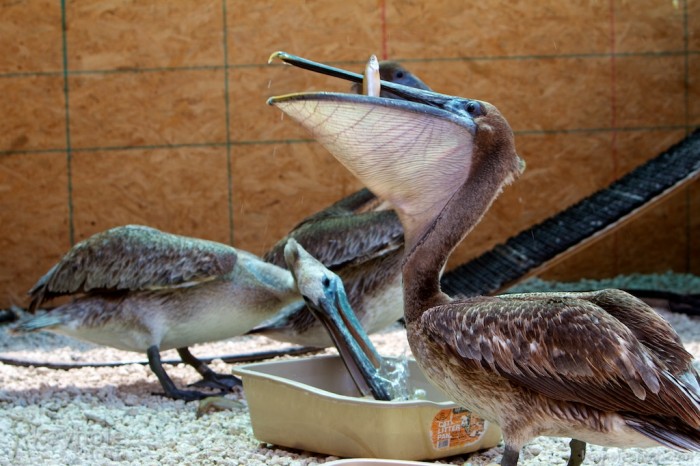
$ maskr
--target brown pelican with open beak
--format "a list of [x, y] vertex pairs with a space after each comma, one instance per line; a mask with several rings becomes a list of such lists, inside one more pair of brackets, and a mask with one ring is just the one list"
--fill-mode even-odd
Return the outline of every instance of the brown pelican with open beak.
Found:
[[[367, 333], [374, 333], [398, 320], [403, 314], [403, 306], [401, 280], [401, 259], [403, 255], [403, 229], [396, 214], [387, 203], [378, 198], [370, 190], [362, 189], [327, 208], [301, 221], [264, 256], [264, 260], [286, 268], [283, 252], [289, 238], [293, 238], [328, 268], [339, 275], [345, 285], [351, 306]], [[305, 306], [292, 307], [255, 329], [250, 333], [261, 334], [271, 338], [306, 346], [327, 347], [333, 344], [326, 329]], [[401, 98], [380, 87], [380, 79], [420, 89], [430, 89], [419, 78], [394, 61], [369, 62], [364, 74], [355, 74], [354, 92], [393, 98]], [[333, 68], [310, 62], [309, 66], [318, 72], [333, 75]]]
[[[570, 466], [582, 463], [586, 442], [615, 447], [649, 447], [661, 445], [684, 451], [700, 451], [700, 387], [691, 357], [670, 325], [643, 302], [617, 289], [586, 293], [542, 293], [452, 300], [440, 290], [439, 275], [453, 249], [479, 221], [503, 187], [519, 175], [525, 166], [516, 153], [512, 129], [496, 107], [485, 102], [381, 83], [405, 100], [337, 93], [305, 93], [274, 97], [267, 101], [304, 125], [319, 142], [376, 194], [393, 205], [404, 228], [406, 245], [402, 265], [405, 320], [410, 347], [423, 372], [456, 402], [502, 427], [505, 445], [501, 466], [516, 466], [522, 446], [536, 436], [572, 437]], [[304, 60], [281, 52], [278, 57], [287, 62], [309, 68]], [[336, 76], [357, 80], [339, 70]]]

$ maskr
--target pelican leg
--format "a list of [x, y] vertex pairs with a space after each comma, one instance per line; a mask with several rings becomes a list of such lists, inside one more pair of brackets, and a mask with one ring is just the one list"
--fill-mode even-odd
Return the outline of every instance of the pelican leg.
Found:
[[158, 346], [153, 345], [147, 349], [147, 355], [150, 367], [158, 379], [162, 386], [166, 396], [175, 399], [182, 399], [186, 401], [190, 401], [199, 400], [212, 395], [196, 391], [181, 390], [177, 388], [165, 371], [162, 365]]
[[586, 453], [586, 443], [582, 441], [576, 439], [572, 439], [569, 444], [570, 446], [570, 457], [567, 466], [580, 466], [585, 459]]
[[519, 458], [519, 449], [514, 448], [510, 446], [506, 445], [505, 448], [500, 465], [503, 466], [517, 466]]
[[203, 379], [190, 385], [192, 386], [216, 389], [224, 391], [231, 391], [233, 387], [242, 385], [241, 380], [233, 375], [219, 374], [210, 369], [207, 364], [197, 358], [191, 353], [187, 347], [177, 348], [177, 351], [183, 362], [193, 367], [203, 378]]

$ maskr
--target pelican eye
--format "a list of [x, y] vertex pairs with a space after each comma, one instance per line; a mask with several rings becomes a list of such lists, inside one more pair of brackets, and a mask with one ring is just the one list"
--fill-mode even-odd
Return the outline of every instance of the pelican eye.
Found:
[[469, 115], [474, 116], [479, 116], [483, 114], [483, 109], [481, 105], [477, 102], [475, 101], [470, 101], [466, 106], [466, 110]]
[[398, 79], [402, 79], [404, 76], [404, 72], [399, 70], [395, 74], [395, 78]]
[[330, 278], [326, 276], [324, 276], [322, 280], [322, 284], [324, 288], [329, 288], [331, 283]]

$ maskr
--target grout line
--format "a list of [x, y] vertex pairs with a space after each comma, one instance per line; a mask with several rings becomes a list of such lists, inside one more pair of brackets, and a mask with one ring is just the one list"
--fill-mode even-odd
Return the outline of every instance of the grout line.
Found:
[[[229, 69], [261, 68], [273, 66], [277, 67], [288, 66], [284, 64], [251, 63], [244, 64], [208, 65], [171, 67], [102, 69], [84, 70], [66, 70], [31, 72], [0, 72], [0, 78], [13, 78], [47, 76], [99, 75], [112, 74], [145, 73], [189, 71], [207, 71]], [[498, 61], [556, 60], [561, 59], [592, 59], [609, 58], [612, 53], [591, 53], [587, 54], [549, 54], [527, 55], [497, 56], [473, 56], [430, 58], [393, 58], [404, 63], [432, 63]], [[613, 54], [618, 58], [643, 57], [664, 57], [700, 55], [700, 50], [681, 50], [675, 51], [623, 52]], [[323, 61], [330, 65], [342, 65], [353, 66], [367, 64], [361, 60], [345, 60], [341, 61]], [[388, 50], [384, 50], [382, 55], [388, 55]]]
[[610, 127], [590, 128], [557, 129], [545, 130], [514, 130], [514, 135], [543, 135], [566, 134], [595, 133], [631, 132], [646, 131], [665, 131], [680, 130], [682, 129], [688, 132], [691, 132], [696, 128], [692, 126], [680, 125], [669, 125], [667, 126], [629, 127], [618, 127], [614, 128]]
[[380, 0], [380, 18], [382, 37], [382, 60], [388, 60], [388, 38], [387, 31], [386, 8], [386, 0]]
[[[316, 143], [313, 138], [300, 138], [298, 139], [258, 140], [250, 140], [223, 142], [143, 145], [125, 146], [101, 146], [79, 148], [71, 147], [71, 153], [142, 150], [160, 150], [190, 148], [202, 148], [236, 146], [293, 144], [306, 143]], [[597, 128], [554, 129], [550, 130], [515, 130], [514, 135], [519, 136], [535, 136], [598, 133], [612, 132], [612, 128]], [[631, 127], [618, 127], [613, 131], [620, 132], [669, 131], [683, 130], [689, 133], [697, 128], [693, 126], [675, 125], [669, 126]], [[65, 153], [67, 148], [50, 148], [44, 149], [10, 150], [0, 151], [0, 157], [5, 156], [29, 154], [54, 153]]]
[[67, 148], [63, 147], [61, 148], [37, 149], [12, 150], [0, 150], [0, 157], [18, 155], [33, 154], [37, 154], [56, 153], [65, 154]]
[[192, 143], [152, 145], [119, 146], [98, 146], [78, 148], [72, 148], [72, 152], [88, 152], [111, 151], [140, 150], [176, 149], [185, 148], [195, 148], [218, 147], [223, 147], [227, 144], [224, 142], [213, 142], [209, 143]]
[[[610, 84], [611, 96], [611, 119], [610, 123], [611, 131], [611, 156], [613, 164], [611, 182], [617, 179], [619, 168], [617, 149], [617, 133], [616, 128], [617, 122], [616, 67], [616, 61], [615, 52], [616, 48], [615, 19], [615, 11], [614, 0], [609, 0], [609, 12], [610, 20], [609, 24], [610, 32], [610, 64], [611, 80]], [[614, 234], [612, 239], [613, 243], [613, 277], [619, 274], [619, 234]]]
[[133, 74], [146, 73], [193, 71], [218, 71], [226, 68], [226, 65], [196, 65], [192, 66], [168, 67], [145, 67], [147, 68], [130, 67], [111, 69], [79, 70], [74, 70], [69, 73], [72, 75], [86, 75], [93, 74], [98, 75], [135, 73]]
[[[686, 126], [686, 137], [690, 132], [688, 128], [690, 121], [690, 88], [689, 53], [688, 4], [688, 0], [684, 0], [683, 5], [683, 40], [685, 53], [684, 60], [684, 103], [685, 107], [684, 122]], [[691, 228], [692, 222], [692, 200], [690, 186], [685, 187], [686, 246], [685, 267], [685, 273], [690, 273], [692, 265], [691, 257], [693, 240]]]
[[[117, 146], [99, 146], [78, 148], [70, 146], [70, 153], [102, 152], [113, 151], [146, 150], [174, 149], [189, 148], [199, 148], [222, 147], [226, 146], [226, 142], [213, 142], [211, 143], [193, 143], [173, 144], [151, 145]], [[65, 146], [60, 148], [39, 149], [17, 150], [0, 150], [0, 157], [5, 156], [29, 154], [54, 153], [64, 153], [68, 150]]]
[[616, 129], [617, 123], [617, 96], [616, 92], [617, 84], [615, 48], [616, 50], [615, 16], [614, 0], [609, 0], [610, 18], [610, 67], [611, 79], [610, 83], [611, 99], [610, 103], [611, 109], [611, 119], [610, 123], [611, 131], [611, 154], [613, 165], [612, 181], [617, 178], [619, 170], [617, 156], [617, 133]]
[[226, 0], [222, 0], [223, 30], [224, 77], [225, 122], [226, 126], [226, 160], [227, 182], [227, 196], [229, 219], [229, 244], [234, 245], [234, 223], [232, 165], [232, 160], [231, 156], [232, 152], [230, 123], [231, 121], [231, 111], [229, 89], [229, 71], [228, 56], [227, 9]]
[[69, 232], [69, 240], [71, 248], [75, 243], [73, 193], [72, 176], [72, 154], [70, 130], [69, 93], [68, 61], [67, 48], [67, 32], [66, 7], [65, 0], [61, 0], [62, 43], [62, 55], [65, 105], [66, 145], [65, 149], [66, 157], [67, 181], [67, 196], [68, 210]]
[[[407, 59], [395, 58], [395, 59], [404, 63], [458, 62], [462, 61], [467, 62], [490, 61], [518, 61], [541, 60], [574, 59], [592, 59], [609, 58], [613, 55], [618, 58], [650, 57], [651, 58], [664, 57], [683, 56], [685, 52], [676, 50], [674, 51], [658, 51], [636, 52], [619, 52], [581, 53], [559, 54], [541, 54], [521, 55], [499, 56], [469, 56], [453, 57], [431, 58], [405, 58]], [[689, 51], [688, 54], [700, 54], [700, 51]]]
[[[685, 109], [684, 122], [687, 128], [690, 121], [690, 100], [689, 93], [690, 89], [689, 52], [689, 29], [688, 20], [689, 22], [688, 13], [688, 0], [684, 0], [683, 5], [683, 32], [684, 54], [684, 82], [685, 104]], [[687, 136], [691, 130], [687, 130]]]
[[6, 72], [0, 73], [0, 78], [25, 78], [38, 77], [60, 77], [65, 75], [65, 71], [61, 70], [55, 71], [49, 71], [27, 72]]

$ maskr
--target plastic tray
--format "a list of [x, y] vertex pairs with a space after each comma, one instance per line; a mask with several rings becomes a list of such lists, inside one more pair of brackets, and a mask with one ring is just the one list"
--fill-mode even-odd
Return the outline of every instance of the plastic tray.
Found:
[[361, 398], [339, 355], [307, 358], [251, 364], [234, 368], [234, 373], [242, 378], [251, 418], [254, 435], [261, 441], [287, 447], [343, 457], [364, 457], [409, 460], [433, 459], [476, 451], [497, 445], [501, 435], [499, 428], [461, 408], [447, 399], [441, 391], [429, 383], [414, 361], [410, 361], [408, 382], [412, 387], [425, 390], [427, 399], [419, 400], [383, 402], [368, 398]]

